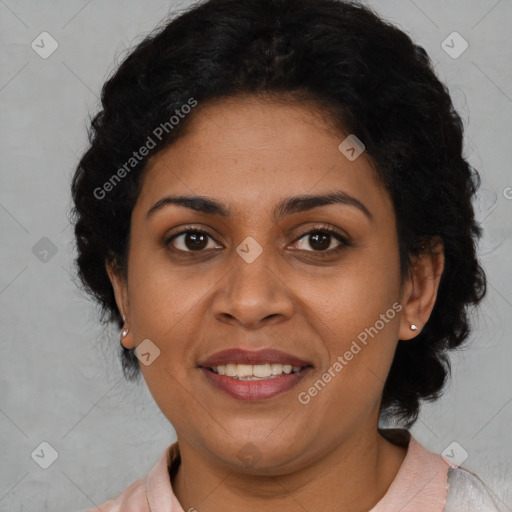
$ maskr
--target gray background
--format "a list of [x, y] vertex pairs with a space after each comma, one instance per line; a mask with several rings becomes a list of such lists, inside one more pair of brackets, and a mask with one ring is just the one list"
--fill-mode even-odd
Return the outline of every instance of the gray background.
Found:
[[[66, 216], [70, 205], [69, 182], [80, 155], [86, 148], [87, 114], [96, 112], [100, 87], [130, 46], [136, 44], [170, 11], [186, 7], [189, 2], [139, 1], [28, 1], [0, 0], [0, 88], [1, 172], [0, 205], [1, 244], [0, 293], [0, 511], [38, 511], [67, 512], [88, 509], [116, 495], [151, 468], [166, 447], [176, 438], [173, 430], [155, 404], [144, 383], [138, 387], [124, 381], [117, 355], [118, 332], [100, 328], [96, 307], [76, 287], [72, 280], [73, 232]], [[489, 279], [489, 293], [475, 320], [470, 349], [453, 355], [453, 378], [441, 401], [425, 406], [412, 432], [426, 447], [439, 453], [456, 440], [470, 455], [462, 465], [476, 472], [500, 498], [504, 510], [512, 510], [512, 370], [512, 275], [510, 271], [512, 240], [512, 198], [511, 145], [512, 85], [510, 23], [512, 19], [512, 0], [456, 0], [444, 1], [396, 0], [370, 3], [387, 19], [397, 24], [428, 50], [441, 79], [446, 82], [466, 127], [465, 155], [483, 176], [476, 210], [487, 232], [479, 250]], [[30, 46], [43, 30], [49, 32], [60, 46], [51, 56], [44, 60]], [[58, 452], [58, 459], [47, 469], [42, 469], [30, 455], [45, 440]], [[469, 48], [455, 60], [440, 45], [455, 30], [469, 43]]]

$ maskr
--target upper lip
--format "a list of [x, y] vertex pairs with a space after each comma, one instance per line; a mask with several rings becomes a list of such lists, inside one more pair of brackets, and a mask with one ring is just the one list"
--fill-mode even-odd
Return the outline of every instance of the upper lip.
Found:
[[290, 354], [272, 349], [263, 349], [256, 351], [251, 351], [240, 349], [229, 349], [217, 352], [202, 360], [198, 366], [203, 367], [214, 367], [231, 363], [236, 364], [241, 364], [256, 365], [269, 363], [270, 364], [287, 364], [299, 367], [310, 366], [310, 363]]

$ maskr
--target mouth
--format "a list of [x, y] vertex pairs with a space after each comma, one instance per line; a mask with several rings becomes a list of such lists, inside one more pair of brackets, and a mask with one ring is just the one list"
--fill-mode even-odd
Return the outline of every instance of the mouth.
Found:
[[199, 364], [199, 368], [208, 382], [213, 388], [240, 400], [263, 400], [275, 397], [289, 391], [297, 385], [313, 368], [312, 364], [289, 354], [273, 350], [262, 350], [255, 352], [236, 349], [231, 349], [214, 354]]

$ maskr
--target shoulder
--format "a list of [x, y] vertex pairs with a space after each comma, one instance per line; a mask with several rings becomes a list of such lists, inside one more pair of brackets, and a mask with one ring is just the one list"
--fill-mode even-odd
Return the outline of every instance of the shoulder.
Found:
[[86, 512], [96, 512], [100, 510], [103, 512], [123, 512], [128, 509], [125, 507], [137, 507], [133, 510], [140, 512], [147, 512], [146, 489], [146, 483], [147, 475], [144, 475], [135, 481], [125, 489], [116, 498], [107, 501]]
[[447, 491], [445, 508], [444, 512], [500, 512], [496, 502], [491, 495], [490, 491], [481, 479], [477, 475], [466, 469], [461, 467], [449, 468], [447, 479]]
[[151, 508], [155, 511], [158, 510], [165, 510], [178, 509], [179, 505], [172, 491], [169, 474], [169, 470], [172, 466], [176, 466], [180, 461], [179, 447], [177, 441], [166, 448], [156, 463], [150, 471], [139, 478], [121, 492], [115, 499], [111, 499], [96, 507], [84, 512], [150, 512]]

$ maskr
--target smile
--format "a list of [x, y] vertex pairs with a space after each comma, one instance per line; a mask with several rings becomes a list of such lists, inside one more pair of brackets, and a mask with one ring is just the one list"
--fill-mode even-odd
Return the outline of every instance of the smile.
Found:
[[258, 380], [272, 378], [277, 378], [283, 374], [299, 373], [303, 367], [299, 366], [293, 366], [289, 364], [269, 364], [271, 363], [253, 365], [230, 363], [226, 365], [221, 365], [209, 368], [215, 373], [236, 379], [245, 380]]

